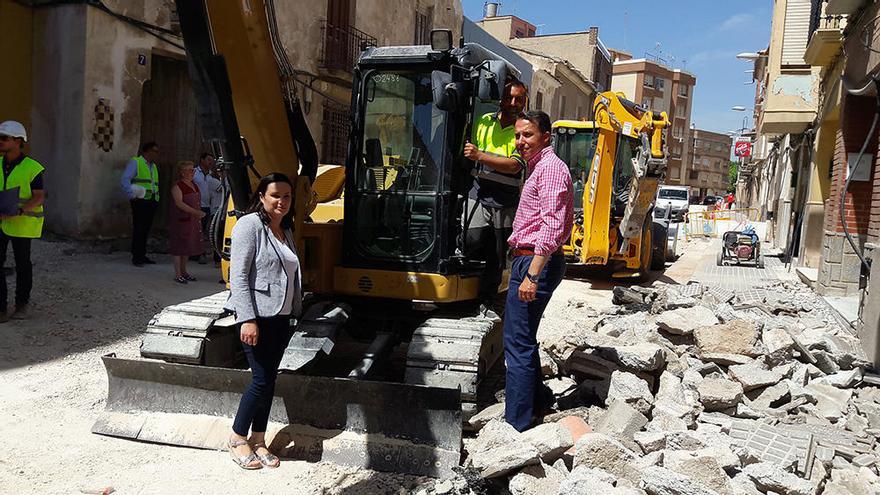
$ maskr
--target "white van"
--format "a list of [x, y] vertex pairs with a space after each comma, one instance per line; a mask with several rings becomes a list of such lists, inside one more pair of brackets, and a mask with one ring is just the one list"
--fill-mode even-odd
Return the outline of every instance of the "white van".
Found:
[[690, 193], [690, 186], [664, 185], [660, 185], [658, 191], [655, 209], [660, 210], [671, 209], [670, 216], [673, 220], [683, 221], [684, 217], [688, 210]]

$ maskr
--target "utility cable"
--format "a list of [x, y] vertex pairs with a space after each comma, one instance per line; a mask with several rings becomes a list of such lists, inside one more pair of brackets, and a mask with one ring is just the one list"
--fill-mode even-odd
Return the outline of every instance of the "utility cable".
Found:
[[[874, 116], [869, 130], [861, 147], [857, 158], [852, 170], [848, 173], [843, 190], [840, 195], [839, 218], [842, 225], [844, 234], [848, 242], [859, 259], [862, 265], [866, 270], [870, 270], [870, 265], [865, 258], [861, 251], [857, 246], [849, 230], [845, 214], [845, 199], [852, 180], [861, 164], [861, 160], [873, 135], [880, 117], [880, 80], [877, 75], [871, 75], [871, 81], [874, 85], [876, 102]], [[867, 90], [871, 83], [859, 89], [853, 90], [846, 88], [846, 81], [842, 80], [843, 85], [849, 94], [854, 95], [861, 95], [866, 94]]]

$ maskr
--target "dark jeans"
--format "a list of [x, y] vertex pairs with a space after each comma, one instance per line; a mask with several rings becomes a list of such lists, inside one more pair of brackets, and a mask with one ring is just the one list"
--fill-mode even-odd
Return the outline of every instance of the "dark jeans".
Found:
[[153, 200], [137, 199], [131, 200], [133, 230], [131, 252], [133, 261], [142, 261], [146, 256], [146, 245], [155, 212], [158, 206], [158, 202]]
[[257, 318], [256, 322], [259, 332], [256, 346], [242, 344], [253, 375], [252, 381], [242, 396], [233, 424], [233, 431], [238, 435], [247, 436], [248, 432], [266, 432], [279, 366], [285, 350], [292, 335], [290, 324], [290, 316], [277, 316], [270, 318]]
[[[12, 237], [0, 232], [0, 267], [5, 266], [6, 255], [8, 245], [11, 241], [15, 264], [16, 279], [15, 302], [16, 307], [22, 306], [28, 303], [33, 281], [33, 274], [32, 265], [30, 257], [31, 243], [31, 238]], [[7, 286], [4, 276], [0, 286], [0, 312], [6, 312], [8, 303]]]
[[564, 257], [558, 253], [549, 259], [539, 277], [536, 299], [531, 302], [524, 302], [519, 299], [518, 290], [527, 272], [533, 256], [520, 256], [515, 258], [512, 264], [503, 325], [504, 356], [506, 365], [505, 412], [505, 420], [519, 431], [524, 431], [531, 425], [533, 413], [540, 400], [539, 391], [543, 390], [539, 349], [536, 336], [540, 321], [554, 290], [560, 283], [564, 275], [566, 267]]

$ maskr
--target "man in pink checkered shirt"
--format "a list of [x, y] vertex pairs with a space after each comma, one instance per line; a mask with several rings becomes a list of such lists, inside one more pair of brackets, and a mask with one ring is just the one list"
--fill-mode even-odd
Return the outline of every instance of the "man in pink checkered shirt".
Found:
[[527, 176], [513, 224], [513, 232], [508, 241], [514, 257], [511, 269], [504, 319], [504, 351], [507, 370], [505, 419], [519, 431], [525, 431], [552, 403], [552, 398], [541, 379], [538, 345], [536, 338], [539, 323], [553, 292], [562, 280], [565, 270], [565, 262], [561, 248], [570, 235], [573, 221], [573, 187], [569, 167], [556, 156], [550, 145], [551, 129], [549, 115], [540, 111], [532, 111], [520, 115], [515, 125], [518, 152], [527, 163]]

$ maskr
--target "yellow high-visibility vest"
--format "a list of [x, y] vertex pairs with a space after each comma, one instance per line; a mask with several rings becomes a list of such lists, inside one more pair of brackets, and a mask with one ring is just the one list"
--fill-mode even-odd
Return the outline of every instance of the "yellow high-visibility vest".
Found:
[[[19, 187], [19, 207], [23, 205], [32, 198], [31, 181], [45, 169], [39, 162], [26, 156], [22, 161], [13, 168], [8, 177], [0, 172], [0, 190], [7, 190]], [[44, 220], [44, 210], [42, 204], [35, 209], [23, 212], [23, 214], [4, 219], [0, 223], [0, 227], [5, 234], [12, 237], [27, 238], [37, 238], [41, 237]], [[0, 157], [0, 171], [3, 166], [3, 157]]]
[[132, 178], [131, 183], [136, 184], [146, 189], [146, 194], [144, 199], [159, 201], [158, 175], [158, 171], [156, 166], [151, 167], [141, 155], [131, 158], [137, 162], [137, 174]]

